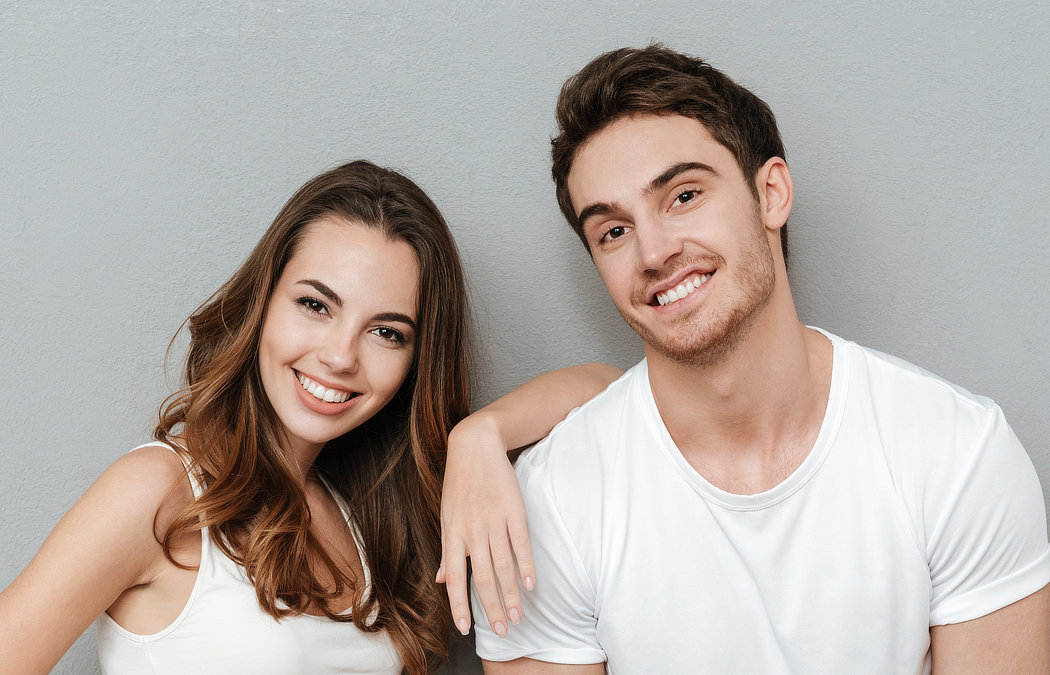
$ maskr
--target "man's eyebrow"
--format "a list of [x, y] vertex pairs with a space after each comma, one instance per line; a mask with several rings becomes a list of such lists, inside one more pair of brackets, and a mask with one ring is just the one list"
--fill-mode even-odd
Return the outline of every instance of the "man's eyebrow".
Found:
[[297, 282], [298, 283], [308, 285], [315, 289], [338, 307], [342, 307], [342, 302], [340, 297], [335, 292], [322, 282], [312, 279], [304, 279]]
[[[718, 171], [711, 166], [701, 162], [683, 162], [671, 166], [659, 175], [652, 179], [647, 186], [643, 189], [643, 193], [650, 194], [663, 187], [681, 174], [691, 171], [700, 171], [715, 177], [720, 175]], [[588, 218], [600, 215], [605, 215], [620, 210], [619, 204], [599, 202], [586, 206], [576, 217], [582, 229]]]
[[576, 218], [582, 228], [588, 219], [595, 216], [605, 215], [613, 212], [619, 210], [615, 204], [605, 203], [594, 203], [584, 208]]
[[683, 162], [671, 166], [666, 170], [651, 180], [644, 190], [645, 193], [652, 193], [663, 187], [681, 174], [690, 171], [701, 171], [715, 177], [719, 176], [719, 172], [709, 165], [699, 162]]
[[408, 325], [413, 331], [416, 330], [416, 325], [412, 318], [404, 314], [397, 312], [386, 312], [378, 314], [373, 317], [373, 320], [387, 322], [399, 322]]

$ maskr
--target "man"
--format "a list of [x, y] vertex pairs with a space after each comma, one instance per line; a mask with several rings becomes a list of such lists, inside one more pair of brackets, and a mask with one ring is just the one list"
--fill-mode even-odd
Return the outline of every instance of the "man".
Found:
[[557, 107], [559, 134], [553, 141], [553, 172], [561, 209], [584, 243], [619, 312], [645, 342], [645, 359], [522, 456], [516, 468], [526, 501], [537, 585], [523, 596], [523, 618], [502, 638], [495, 637], [475, 600], [478, 651], [490, 673], [566, 671], [631, 673], [787, 673], [1050, 672], [1050, 556], [1042, 494], [1033, 466], [997, 406], [901, 361], [799, 323], [787, 279], [784, 240], [794, 192], [775, 118], [765, 103], [703, 62], [658, 46], [602, 54], [564, 85]]

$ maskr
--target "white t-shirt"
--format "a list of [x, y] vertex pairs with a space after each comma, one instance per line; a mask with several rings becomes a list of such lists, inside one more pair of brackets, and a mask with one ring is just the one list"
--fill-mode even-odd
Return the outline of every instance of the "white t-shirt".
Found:
[[771, 490], [755, 495], [730, 494], [708, 483], [682, 457], [661, 420], [652, 397], [645, 360], [559, 425], [549, 437], [520, 457], [516, 469], [524, 493], [536, 570], [536, 588], [523, 594], [523, 619], [501, 640], [492, 633], [475, 594], [478, 654], [495, 662], [524, 657], [559, 663], [607, 663], [611, 673], [917, 673], [929, 670], [929, 626], [976, 619], [1029, 595], [1050, 582], [1050, 556], [1042, 491], [1031, 462], [997, 406], [902, 361], [829, 335], [835, 351], [828, 407], [814, 448], [793, 474]]

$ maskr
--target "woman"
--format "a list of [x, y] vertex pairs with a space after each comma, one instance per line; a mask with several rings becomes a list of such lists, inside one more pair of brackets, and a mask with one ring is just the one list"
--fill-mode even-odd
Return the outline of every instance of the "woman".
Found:
[[[311, 179], [290, 199], [241, 268], [191, 317], [185, 386], [163, 406], [153, 443], [130, 452], [110, 466], [58, 524], [31, 564], [0, 596], [0, 671], [45, 673], [95, 617], [103, 670], [112, 673], [218, 672], [225, 673], [428, 672], [446, 656], [450, 628], [446, 606], [432, 579], [440, 558], [438, 507], [445, 438], [467, 411], [468, 387], [464, 285], [454, 242], [437, 208], [415, 184], [396, 173], [359, 160]], [[566, 411], [609, 379], [578, 372], [553, 374], [508, 396], [515, 411], [501, 437], [511, 447], [542, 436]]]

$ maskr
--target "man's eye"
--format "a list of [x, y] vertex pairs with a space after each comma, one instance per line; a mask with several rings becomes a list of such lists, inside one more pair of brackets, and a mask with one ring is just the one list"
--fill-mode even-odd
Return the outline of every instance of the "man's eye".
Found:
[[698, 194], [698, 190], [686, 190], [679, 194], [675, 199], [675, 203], [683, 204], [690, 201]]
[[615, 239], [620, 237], [624, 235], [626, 231], [624, 226], [616, 226], [611, 228], [605, 233], [604, 238], [607, 239]]

